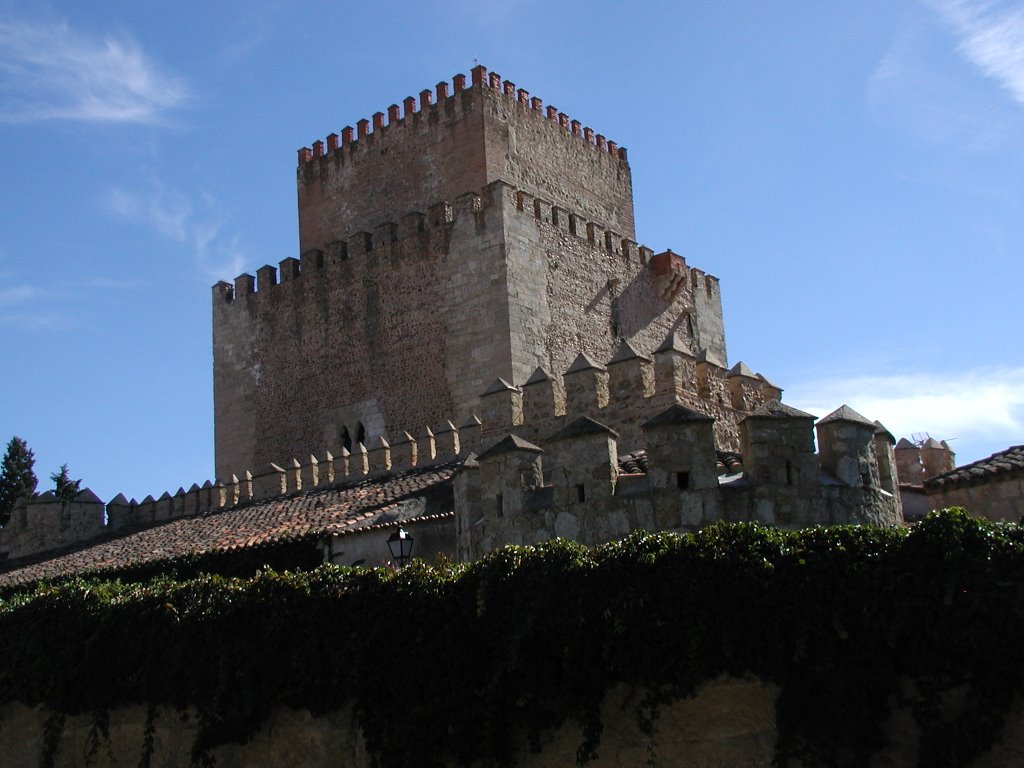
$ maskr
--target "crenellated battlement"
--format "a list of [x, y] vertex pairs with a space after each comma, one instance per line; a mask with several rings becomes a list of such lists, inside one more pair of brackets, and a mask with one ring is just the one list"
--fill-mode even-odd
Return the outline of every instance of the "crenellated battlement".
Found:
[[[472, 559], [504, 543], [536, 543], [561, 534], [592, 544], [621, 536], [637, 527], [654, 530], [695, 528], [720, 519], [753, 520], [782, 525], [861, 522], [895, 525], [902, 522], [894, 478], [892, 436], [845, 405], [820, 420], [778, 402], [779, 391], [740, 363], [728, 372], [717, 371], [727, 380], [750, 379], [759, 396], [738, 419], [743, 466], [735, 454], [723, 462], [715, 427], [722, 413], [714, 407], [696, 410], [683, 405], [681, 393], [642, 372], [644, 360], [626, 347], [603, 367], [581, 355], [559, 382], [540, 371], [520, 389], [500, 380], [483, 395], [484, 420], [472, 415], [459, 426], [449, 420], [413, 435], [405, 432], [391, 440], [379, 434], [333, 454], [327, 451], [264, 466], [214, 483], [209, 481], [138, 501], [119, 494], [105, 505], [87, 488], [73, 502], [61, 503], [50, 492], [16, 506], [9, 524], [0, 530], [0, 558], [17, 558], [132, 533], [138, 529], [315, 491], [374, 482], [414, 471], [458, 463], [465, 469], [456, 476], [454, 497], [460, 555]], [[625, 468], [620, 460], [624, 438], [612, 424], [625, 417], [638, 429], [642, 472]], [[657, 364], [688, 354], [666, 345]]]
[[577, 416], [535, 442], [524, 439], [515, 431], [496, 440], [454, 477], [460, 560], [473, 560], [502, 545], [537, 545], [559, 535], [593, 547], [637, 530], [692, 531], [718, 521], [755, 522], [789, 527], [865, 523], [898, 527], [904, 521], [892, 476], [884, 471], [892, 462], [892, 440], [888, 433], [844, 405], [815, 424], [814, 417], [770, 399], [740, 421], [743, 467], [719, 467], [713, 417], [675, 402], [642, 422], [644, 453], [625, 457], [630, 469], [623, 471], [620, 434], [598, 418]]
[[451, 229], [459, 223], [471, 221], [478, 231], [489, 227], [488, 211], [495, 205], [503, 206], [503, 213], [516, 213], [534, 221], [537, 226], [551, 233], [561, 233], [591, 246], [595, 255], [620, 257], [624, 262], [649, 267], [656, 294], [664, 301], [671, 301], [683, 292], [703, 291], [711, 299], [719, 290], [718, 278], [698, 268], [688, 266], [684, 258], [670, 249], [657, 254], [651, 248], [621, 234], [606, 225], [500, 181], [495, 181], [476, 192], [467, 192], [450, 201], [440, 201], [429, 206], [426, 213], [411, 210], [396, 221], [388, 221], [353, 232], [344, 239], [332, 242], [325, 250], [308, 251], [299, 258], [287, 257], [277, 267], [268, 264], [260, 267], [255, 275], [244, 273], [235, 278], [233, 284], [222, 281], [213, 286], [215, 302], [229, 302], [263, 293], [306, 276], [318, 277], [341, 270], [341, 265], [388, 257], [399, 259], [398, 268], [402, 259], [423, 258], [446, 241]]
[[448, 81], [438, 82], [434, 88], [421, 90], [418, 97], [408, 96], [403, 99], [400, 107], [396, 102], [388, 106], [386, 112], [376, 112], [370, 118], [357, 120], [355, 129], [349, 125], [298, 150], [298, 166], [301, 168], [325, 157], [341, 163], [354, 161], [363, 150], [389, 138], [394, 129], [401, 128], [416, 130], [427, 121], [440, 118], [440, 114], [461, 108], [468, 112], [471, 104], [466, 97], [484, 92], [500, 95], [526, 112], [534, 114], [538, 119], [547, 120], [596, 151], [626, 162], [626, 149], [554, 107], [549, 105], [545, 108], [542, 100], [481, 65], [471, 69], [471, 83], [467, 89], [465, 74], [457, 74], [452, 78], [450, 90]]

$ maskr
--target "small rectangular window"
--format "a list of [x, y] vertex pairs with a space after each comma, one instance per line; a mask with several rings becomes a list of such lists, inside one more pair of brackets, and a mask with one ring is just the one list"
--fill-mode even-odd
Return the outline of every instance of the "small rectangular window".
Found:
[[498, 518], [503, 517], [504, 512], [503, 505], [503, 495], [499, 493], [496, 497], [496, 513]]
[[586, 500], [585, 487], [583, 484], [576, 484], [576, 498], [577, 502], [583, 502]]
[[682, 490], [690, 489], [690, 476], [689, 472], [677, 472], [676, 475], [677, 489]]

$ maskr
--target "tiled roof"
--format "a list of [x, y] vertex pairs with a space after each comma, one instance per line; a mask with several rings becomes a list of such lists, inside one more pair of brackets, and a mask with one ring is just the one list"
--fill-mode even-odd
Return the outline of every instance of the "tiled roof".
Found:
[[[173, 560], [183, 557], [227, 553], [254, 547], [315, 538], [323, 534], [340, 535], [395, 524], [394, 513], [400, 501], [420, 496], [449, 482], [462, 462], [454, 462], [442, 466], [410, 471], [379, 480], [367, 480], [255, 503], [188, 518], [184, 518], [126, 533], [108, 534], [103, 540], [45, 560], [35, 557], [19, 562], [5, 562], [6, 572], [0, 573], [0, 587], [74, 574], [110, 571]], [[433, 510], [425, 519], [436, 519], [439, 515]]]
[[[619, 456], [619, 474], [646, 474], [648, 470], [648, 460], [646, 450], [641, 450], [636, 452]], [[742, 457], [738, 453], [726, 451], [716, 451], [716, 468], [719, 475], [735, 474], [743, 471]]]
[[927, 491], [984, 483], [992, 479], [1013, 476], [1024, 476], [1024, 445], [1017, 445], [991, 455], [987, 458], [965, 465], [925, 481], [924, 486]]

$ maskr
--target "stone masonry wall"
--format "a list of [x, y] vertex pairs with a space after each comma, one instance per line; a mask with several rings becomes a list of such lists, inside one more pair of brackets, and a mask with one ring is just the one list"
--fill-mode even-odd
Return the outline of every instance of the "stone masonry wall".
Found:
[[103, 532], [105, 508], [103, 503], [90, 489], [83, 489], [73, 501], [62, 503], [49, 491], [27, 502], [23, 497], [14, 508], [7, 524], [0, 529], [0, 560], [27, 556], [93, 538]]
[[726, 354], [718, 279], [687, 267], [681, 257], [674, 256], [687, 278], [674, 294], [660, 297], [649, 264], [654, 252], [598, 224], [525, 193], [519, 193], [518, 206], [525, 215], [509, 217], [505, 228], [510, 275], [510, 300], [513, 328], [513, 379], [524, 382], [538, 365], [548, 371], [564, 371], [580, 351], [597, 360], [609, 360], [624, 338], [641, 354], [650, 355], [673, 330], [693, 351], [706, 350], [724, 365]]
[[967, 485], [957, 488], [943, 488], [936, 492], [928, 492], [924, 497], [929, 509], [940, 509], [957, 506], [963, 507], [973, 514], [995, 521], [1004, 521], [1019, 522], [1024, 518], [1024, 477], [994, 476], [989, 482]]
[[725, 354], [718, 280], [683, 265], [687, 280], [665, 299], [656, 294], [649, 250], [625, 238], [611, 240], [602, 226], [496, 181], [476, 194], [461, 195], [453, 205], [435, 204], [426, 217], [407, 216], [319, 252], [258, 270], [258, 280], [245, 275], [214, 288], [214, 374], [216, 421], [217, 477], [222, 478], [289, 456], [339, 452], [346, 434], [351, 441], [385, 435], [390, 439], [451, 418], [458, 423], [479, 410], [478, 397], [496, 377], [524, 381], [536, 367], [557, 368], [585, 348], [607, 359], [627, 333], [645, 350], [653, 349], [673, 328], [683, 328], [690, 343], [711, 343], [713, 356]]
[[419, 100], [408, 96], [401, 109], [396, 103], [370, 120], [361, 120], [355, 133], [350, 127], [328, 137], [326, 147], [319, 141], [301, 151], [297, 173], [300, 251], [327, 250], [330, 243], [347, 239], [354, 231], [393, 220], [410, 211], [422, 211], [437, 200], [451, 200], [466, 191], [479, 189], [499, 179], [606, 223], [634, 238], [631, 178], [624, 151], [561, 113], [544, 110], [541, 101], [478, 65], [472, 72], [473, 81], [467, 89], [464, 76], [456, 76], [450, 93], [447, 81], [421, 93]]
[[[722, 677], [702, 685], [693, 697], [663, 705], [654, 734], [644, 734], [637, 723], [636, 707], [644, 692], [621, 685], [608, 694], [602, 708], [603, 731], [594, 768], [623, 768], [641, 765], [681, 765], [721, 768], [772, 766], [777, 735], [776, 716], [777, 687], [758, 679]], [[218, 768], [256, 767], [297, 768], [314, 765], [329, 768], [368, 768], [376, 763], [366, 749], [352, 711], [341, 711], [314, 718], [307, 710], [280, 709], [273, 712], [253, 738], [244, 745], [226, 745], [213, 752]], [[91, 739], [99, 739], [90, 764], [98, 768], [139, 764], [143, 754], [146, 707], [141, 706], [110, 711], [109, 738], [92, 733], [92, 717], [84, 714], [67, 717], [53, 762], [54, 768], [85, 765]], [[40, 763], [47, 712], [39, 707], [10, 704], [0, 708], [0, 749], [6, 768], [36, 768]], [[150, 765], [156, 768], [188, 768], [191, 749], [198, 727], [196, 713], [161, 710], [156, 720]], [[908, 703], [893, 702], [892, 713], [884, 727], [886, 746], [873, 758], [872, 765], [906, 767], [918, 765], [918, 732]], [[541, 733], [538, 752], [523, 745], [516, 764], [524, 768], [553, 768], [576, 764], [576, 751], [584, 739], [580, 725], [570, 722], [558, 730]], [[1024, 762], [1024, 709], [1018, 702], [1010, 711], [998, 742], [972, 764], [977, 768], [1008, 768]], [[950, 710], [958, 703], [953, 695]]]
[[262, 268], [253, 294], [243, 276], [232, 290], [223, 283], [214, 292], [214, 385], [215, 389], [217, 476], [222, 478], [290, 456], [340, 452], [346, 433], [351, 443], [384, 434], [397, 438], [402, 430], [416, 431], [468, 410], [486, 381], [507, 367], [508, 334], [503, 285], [501, 208], [482, 207], [477, 196], [466, 196], [454, 206], [437, 206], [430, 221], [406, 217], [401, 227], [383, 227], [368, 237], [358, 236], [318, 257], [307, 258], [296, 275], [294, 260], [282, 262], [280, 284], [272, 268]]

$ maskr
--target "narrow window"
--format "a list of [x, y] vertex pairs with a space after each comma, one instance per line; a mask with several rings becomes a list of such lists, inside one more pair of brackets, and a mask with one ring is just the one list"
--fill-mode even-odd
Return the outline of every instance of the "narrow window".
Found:
[[584, 484], [576, 484], [576, 498], [577, 502], [585, 502], [586, 499], [585, 488]]
[[496, 513], [498, 518], [503, 517], [504, 512], [503, 503], [503, 495], [499, 493], [496, 497]]
[[690, 486], [690, 472], [677, 472], [676, 475], [677, 489], [682, 490], [687, 490]]
[[341, 438], [342, 446], [351, 453], [352, 443], [350, 435], [347, 427], [343, 427]]
[[362, 423], [358, 421], [357, 428], [357, 435], [356, 439], [357, 443], [365, 445], [366, 435], [364, 427]]
[[786, 461], [786, 485], [794, 485], [794, 478], [792, 465], [790, 461]]

